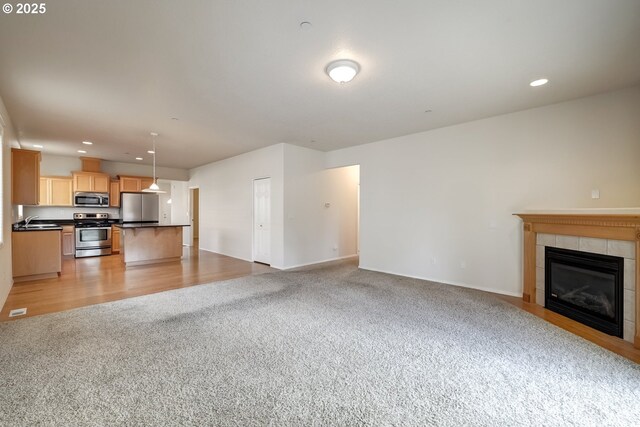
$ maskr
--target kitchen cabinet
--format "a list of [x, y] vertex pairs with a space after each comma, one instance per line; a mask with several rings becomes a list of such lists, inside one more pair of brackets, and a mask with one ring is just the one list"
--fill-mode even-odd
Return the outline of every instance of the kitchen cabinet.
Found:
[[38, 205], [40, 194], [40, 167], [41, 155], [39, 151], [18, 149], [12, 148], [11, 153], [12, 192], [11, 195], [12, 204], [23, 205]]
[[40, 230], [36, 231], [21, 231], [12, 233], [12, 262], [14, 282], [51, 277], [56, 277], [61, 271], [61, 232], [58, 230]]
[[149, 188], [154, 182], [154, 179], [150, 177], [146, 178], [142, 177], [144, 178], [141, 178], [141, 190]]
[[50, 177], [40, 177], [40, 191], [39, 204], [45, 206], [73, 206], [73, 180], [69, 177]]
[[118, 176], [120, 184], [120, 192], [140, 192], [144, 189], [149, 187], [154, 181], [153, 177], [130, 176], [123, 176]]
[[120, 253], [121, 247], [121, 231], [120, 227], [112, 226], [112, 236], [111, 234], [112, 242], [112, 253], [117, 254], [115, 253]]
[[183, 255], [183, 227], [189, 225], [177, 224], [120, 224], [115, 227], [122, 229], [120, 256], [126, 267], [158, 263], [179, 262]]
[[109, 198], [110, 206], [113, 207], [119, 207], [120, 205], [120, 182], [118, 181], [111, 181], [110, 184], [110, 191]]
[[73, 172], [73, 192], [100, 192], [107, 193], [110, 189], [110, 178], [107, 174], [91, 172]]
[[71, 225], [68, 226], [63, 226], [62, 235], [61, 234], [62, 244], [62, 256], [75, 256], [75, 227]]

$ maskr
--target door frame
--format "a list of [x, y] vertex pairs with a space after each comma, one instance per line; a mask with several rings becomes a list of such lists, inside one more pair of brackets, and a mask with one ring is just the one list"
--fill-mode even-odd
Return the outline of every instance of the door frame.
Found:
[[[193, 221], [193, 191], [198, 189], [198, 194], [200, 197], [199, 193], [200, 187], [198, 186], [188, 186], [188, 211], [189, 233], [188, 246], [193, 247], [194, 245]], [[198, 227], [200, 224], [200, 212], [198, 212], [198, 223], [199, 221]]]

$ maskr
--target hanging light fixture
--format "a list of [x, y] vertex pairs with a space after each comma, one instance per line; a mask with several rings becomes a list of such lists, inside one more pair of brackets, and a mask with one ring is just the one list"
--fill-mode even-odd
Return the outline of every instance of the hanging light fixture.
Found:
[[142, 190], [142, 192], [159, 193], [167, 193], [161, 190], [157, 184], [156, 167], [156, 153], [155, 138], [159, 135], [153, 131], [149, 134], [152, 136], [153, 150], [152, 152], [153, 156], [153, 183], [147, 188]]

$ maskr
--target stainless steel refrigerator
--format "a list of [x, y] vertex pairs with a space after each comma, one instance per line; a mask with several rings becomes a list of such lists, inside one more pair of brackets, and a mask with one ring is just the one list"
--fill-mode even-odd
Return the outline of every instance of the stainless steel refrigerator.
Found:
[[159, 222], [159, 196], [156, 194], [134, 193], [121, 193], [121, 218], [123, 222]]

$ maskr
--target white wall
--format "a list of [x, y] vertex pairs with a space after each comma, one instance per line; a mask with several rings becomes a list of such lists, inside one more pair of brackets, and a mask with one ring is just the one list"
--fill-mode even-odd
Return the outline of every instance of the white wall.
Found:
[[[159, 198], [159, 218], [160, 222], [168, 223], [172, 223], [171, 209], [172, 211], [172, 182], [168, 180], [158, 180], [157, 184], [164, 193], [158, 194]], [[171, 200], [171, 204], [167, 203]]]
[[[188, 205], [188, 182], [178, 181], [171, 181], [171, 197], [172, 201], [171, 208], [171, 221], [175, 224], [189, 224]], [[188, 244], [190, 240], [190, 227], [183, 227], [183, 243]]]
[[[78, 157], [62, 156], [43, 153], [41, 164], [41, 175], [66, 176], [70, 176], [71, 172], [81, 170], [81, 161]], [[147, 176], [152, 176], [152, 166], [139, 163], [134, 164], [130, 163], [116, 162], [103, 160], [101, 163], [101, 170], [115, 178], [118, 175]], [[187, 181], [189, 178], [189, 171], [185, 169], [162, 167], [156, 167], [156, 173], [159, 178], [169, 180], [178, 180]]]
[[[149, 165], [136, 163], [136, 164], [120, 162], [104, 161], [102, 163], [102, 171], [109, 174], [114, 177], [118, 175], [147, 176], [153, 176], [153, 171], [152, 166]], [[159, 179], [185, 181], [189, 180], [189, 172], [187, 169], [171, 168], [170, 167], [156, 166], [156, 174]]]
[[73, 220], [73, 213], [93, 213], [97, 212], [104, 213], [108, 213], [111, 218], [120, 218], [120, 212], [119, 208], [94, 208], [66, 207], [44, 206], [24, 206], [24, 217], [36, 215], [38, 216], [38, 220], [53, 219], [60, 219]]
[[0, 208], [2, 209], [2, 219], [3, 241], [0, 245], [0, 309], [5, 302], [13, 283], [12, 276], [11, 235], [11, 228], [13, 212], [11, 206], [11, 146], [17, 142], [10, 118], [1, 99], [0, 100], [0, 125], [4, 124], [4, 129], [1, 148], [2, 152], [2, 199]]
[[200, 188], [200, 248], [245, 260], [252, 260], [253, 208], [253, 180], [257, 178], [271, 177], [271, 217], [272, 221], [271, 240], [271, 255], [272, 265], [277, 268], [282, 268], [284, 262], [283, 241], [283, 144], [278, 144], [193, 169], [192, 168], [189, 186]]
[[[626, 207], [640, 206], [640, 86], [629, 89], [595, 96], [354, 147], [327, 153], [327, 166], [332, 167], [352, 164], [361, 164], [360, 264], [362, 268], [383, 271], [520, 296], [522, 289], [522, 239], [521, 222], [511, 214], [524, 210], [541, 208]], [[591, 199], [591, 189], [600, 189], [601, 199]]]
[[[357, 254], [357, 196], [359, 173], [359, 166], [331, 169], [325, 169], [325, 153], [301, 147], [285, 144], [284, 149], [284, 265], [288, 268], [340, 258]], [[324, 207], [327, 202], [330, 206]]]

